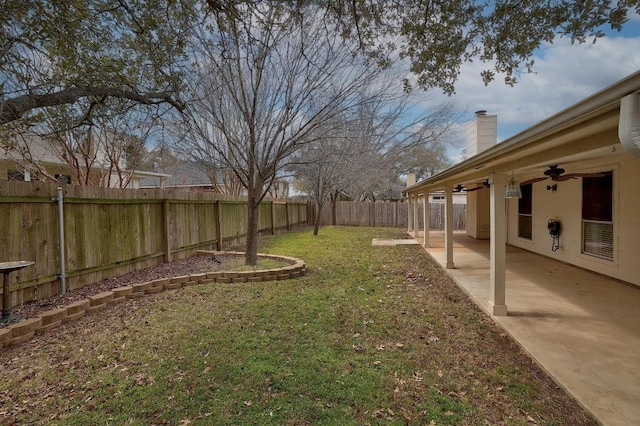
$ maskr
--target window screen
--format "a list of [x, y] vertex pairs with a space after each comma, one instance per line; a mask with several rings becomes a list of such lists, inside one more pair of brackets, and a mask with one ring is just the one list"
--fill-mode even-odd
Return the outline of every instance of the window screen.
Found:
[[601, 173], [604, 176], [584, 177], [582, 184], [583, 193], [582, 204], [582, 252], [591, 255], [609, 260], [613, 260], [613, 172], [609, 171]]

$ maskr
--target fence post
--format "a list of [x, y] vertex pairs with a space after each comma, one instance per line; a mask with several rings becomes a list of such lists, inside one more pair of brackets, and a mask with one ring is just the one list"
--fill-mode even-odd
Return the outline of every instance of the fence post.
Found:
[[170, 262], [171, 260], [170, 228], [169, 217], [170, 211], [169, 200], [165, 198], [163, 201], [163, 210], [162, 214], [163, 218], [163, 232], [164, 254], [164, 258], [165, 262]]
[[399, 218], [398, 220], [399, 212], [399, 203], [401, 202], [396, 202], [395, 205], [394, 226], [396, 227], [399, 227]]
[[312, 206], [312, 203], [309, 199], [307, 202], [307, 213], [306, 211], [307, 217], [307, 225], [312, 225], [314, 222], [315, 224], [314, 217], [314, 206]]
[[287, 200], [285, 203], [285, 207], [286, 225], [286, 230], [289, 231], [290, 231], [290, 220], [289, 207], [289, 203]]
[[222, 233], [221, 226], [221, 201], [216, 199], [215, 208], [215, 216], [216, 214], [215, 222], [216, 240], [217, 238], [216, 247], [218, 251], [222, 251], [222, 240], [223, 238], [221, 234]]
[[[376, 207], [375, 202], [371, 202], [370, 204], [370, 218], [372, 215], [373, 219], [373, 223], [372, 226], [375, 227], [376, 227]], [[372, 210], [374, 211], [371, 212], [371, 209]]]
[[[64, 192], [62, 187], [57, 187], [57, 193], [58, 197], [54, 200], [57, 202], [58, 210], [58, 224], [59, 244], [60, 280], [61, 284], [60, 289], [60, 294], [65, 294], [67, 289], [66, 286], [66, 264], [65, 255], [66, 251], [65, 238], [64, 213]], [[8, 278], [5, 275], [5, 280]]]
[[276, 229], [275, 222], [275, 204], [272, 200], [271, 202], [271, 235], [275, 235], [275, 227]]

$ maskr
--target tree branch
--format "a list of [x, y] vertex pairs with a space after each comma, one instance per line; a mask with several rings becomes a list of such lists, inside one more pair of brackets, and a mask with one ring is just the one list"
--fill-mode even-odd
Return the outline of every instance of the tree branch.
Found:
[[168, 103], [180, 111], [184, 110], [186, 106], [185, 103], [174, 97], [168, 92], [153, 92], [141, 93], [128, 89], [104, 87], [72, 87], [55, 92], [42, 95], [28, 94], [9, 99], [0, 103], [0, 124], [5, 124], [20, 119], [25, 113], [34, 109], [73, 103], [77, 102], [81, 98], [94, 96], [109, 97], [114, 97], [131, 100], [143, 104], [150, 105], [164, 103]]

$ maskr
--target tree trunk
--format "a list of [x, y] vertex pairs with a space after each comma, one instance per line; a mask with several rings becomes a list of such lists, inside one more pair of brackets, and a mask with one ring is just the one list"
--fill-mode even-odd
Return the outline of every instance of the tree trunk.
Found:
[[337, 226], [337, 201], [336, 199], [332, 199], [332, 224], [333, 226]]
[[323, 204], [316, 203], [316, 216], [314, 224], [314, 228], [313, 235], [317, 237], [319, 230], [320, 220], [322, 208]]
[[245, 261], [246, 265], [254, 266], [257, 264], [258, 242], [258, 227], [259, 203], [255, 203], [250, 200], [248, 202], [248, 229], [247, 229]]

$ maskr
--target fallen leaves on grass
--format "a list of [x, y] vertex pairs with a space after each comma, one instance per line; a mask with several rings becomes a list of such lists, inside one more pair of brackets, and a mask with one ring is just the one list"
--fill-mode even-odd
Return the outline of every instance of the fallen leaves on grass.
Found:
[[[105, 419], [132, 401], [132, 395], [139, 398], [119, 422], [190, 424], [207, 417], [207, 424], [263, 424], [272, 415], [275, 424], [341, 423], [474, 424], [503, 424], [507, 418], [514, 424], [544, 424], [547, 417], [559, 424], [595, 424], [506, 337], [500, 336], [500, 329], [477, 309], [418, 247], [405, 250], [390, 247], [383, 255], [358, 240], [370, 242], [372, 229], [332, 229], [332, 239], [312, 240], [299, 233], [289, 253], [305, 259], [313, 272], [295, 283], [268, 283], [245, 285], [211, 285], [129, 301], [101, 314], [84, 318], [81, 322], [35, 338], [18, 349], [6, 348], [0, 359], [7, 385], [0, 392], [0, 423], [9, 424], [16, 419], [25, 424], [70, 423], [68, 416], [77, 415], [76, 424]], [[354, 247], [361, 266], [350, 267], [352, 254], [344, 246]], [[259, 409], [268, 398], [269, 406], [287, 408], [270, 411]], [[528, 393], [514, 396], [512, 383]], [[146, 405], [144, 414], [138, 414], [141, 403]]]

